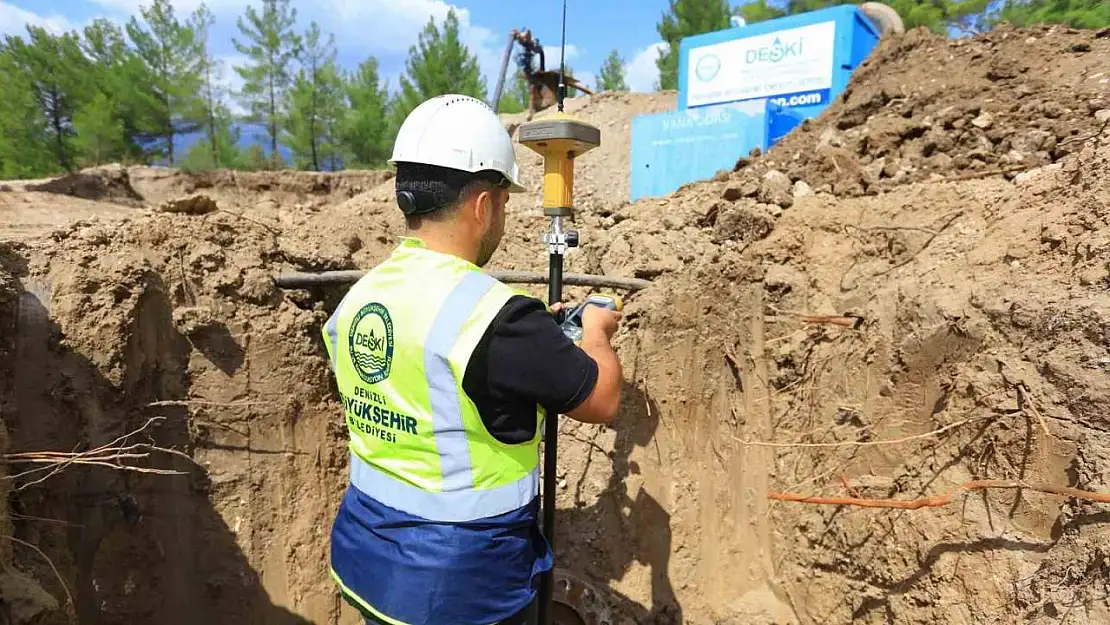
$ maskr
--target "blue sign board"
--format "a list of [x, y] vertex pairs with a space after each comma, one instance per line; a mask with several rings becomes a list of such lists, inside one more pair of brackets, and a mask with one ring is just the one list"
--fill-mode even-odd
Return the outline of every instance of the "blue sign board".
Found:
[[664, 196], [687, 182], [710, 178], [720, 169], [732, 170], [738, 158], [755, 147], [766, 148], [767, 120], [762, 104], [745, 103], [637, 116], [632, 120], [630, 202], [641, 198]]
[[731, 170], [738, 158], [758, 147], [766, 151], [802, 121], [819, 115], [846, 87], [852, 72], [865, 60], [880, 39], [878, 30], [855, 5], [843, 5], [686, 38], [681, 41], [678, 69], [678, 111], [635, 117], [632, 124], [630, 200], [663, 196], [688, 183], [709, 178], [722, 169]]
[[825, 106], [845, 88], [852, 72], [866, 57], [879, 39], [879, 31], [855, 5], [843, 5], [685, 38], [681, 41], [678, 66], [679, 91], [678, 106], [682, 109], [756, 99], [770, 99], [785, 107]]

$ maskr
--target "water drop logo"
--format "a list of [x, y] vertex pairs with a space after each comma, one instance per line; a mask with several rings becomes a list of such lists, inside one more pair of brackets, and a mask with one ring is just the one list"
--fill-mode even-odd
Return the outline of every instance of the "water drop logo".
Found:
[[713, 80], [719, 73], [721, 66], [720, 58], [715, 54], [710, 53], [703, 56], [697, 61], [695, 68], [695, 74], [699, 81], [706, 82]]
[[393, 324], [388, 310], [380, 303], [373, 302], [365, 305], [358, 312], [352, 322], [349, 333], [349, 355], [360, 378], [368, 384], [375, 384], [384, 380], [389, 376], [394, 350], [394, 341]]

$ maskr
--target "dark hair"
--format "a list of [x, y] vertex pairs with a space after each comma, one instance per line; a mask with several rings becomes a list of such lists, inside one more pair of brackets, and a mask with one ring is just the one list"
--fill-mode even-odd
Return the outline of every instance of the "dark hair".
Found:
[[471, 173], [456, 169], [419, 163], [399, 162], [396, 166], [395, 188], [399, 205], [407, 220], [424, 219], [439, 221], [451, 216], [465, 198], [475, 190], [509, 186], [509, 180], [500, 172], [488, 170]]

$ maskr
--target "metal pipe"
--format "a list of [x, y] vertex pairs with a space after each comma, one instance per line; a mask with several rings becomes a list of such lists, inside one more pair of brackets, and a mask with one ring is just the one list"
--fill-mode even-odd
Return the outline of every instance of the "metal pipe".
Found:
[[518, 32], [514, 30], [510, 32], [508, 43], [504, 52], [499, 76], [490, 106], [495, 112], [499, 112], [499, 104], [503, 88], [511, 52]]
[[[317, 286], [338, 285], [348, 285], [356, 282], [366, 274], [365, 270], [345, 270], [314, 273], [293, 272], [277, 274], [273, 278], [274, 284], [280, 288], [293, 289]], [[651, 282], [643, 279], [610, 277], [586, 274], [562, 274], [562, 283], [566, 285], [624, 289], [634, 291], [650, 286]], [[532, 272], [504, 270], [491, 270], [486, 273], [502, 282], [522, 284], [550, 284], [550, 275]]]

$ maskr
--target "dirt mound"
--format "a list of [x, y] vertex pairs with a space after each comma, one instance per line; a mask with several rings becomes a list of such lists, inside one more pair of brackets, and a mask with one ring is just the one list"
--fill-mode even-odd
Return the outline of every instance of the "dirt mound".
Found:
[[[568, 259], [568, 271], [652, 278], [656, 284], [630, 298], [618, 343], [626, 374], [624, 406], [614, 427], [563, 424], [557, 544], [561, 566], [612, 590], [621, 623], [977, 623], [995, 620], [1064, 624], [1081, 607], [1089, 623], [1110, 621], [1105, 607], [1106, 511], [1093, 504], [1028, 488], [1040, 484], [1110, 491], [1110, 385], [1110, 266], [1110, 147], [1089, 113], [1106, 42], [1075, 31], [1006, 29], [956, 44], [915, 32], [885, 42], [840, 103], [739, 172], [682, 188], [667, 198], [627, 205], [627, 153], [631, 114], [672, 108], [674, 95], [607, 94], [568, 101], [566, 110], [602, 128], [603, 145], [577, 161], [580, 247]], [[256, 622], [354, 624], [326, 574], [328, 527], [346, 480], [345, 433], [318, 330], [344, 289], [277, 290], [269, 277], [277, 271], [366, 268], [386, 256], [402, 226], [388, 173], [184, 173], [132, 167], [129, 182], [148, 204], [178, 211], [133, 210], [65, 225], [9, 254], [9, 290], [0, 289], [0, 323], [13, 291], [23, 303], [14, 348], [20, 366], [0, 371], [11, 450], [88, 450], [128, 435], [189, 456], [156, 451], [134, 463], [174, 475], [75, 466], [18, 492], [11, 534], [48, 554], [74, 596], [79, 622], [92, 624]], [[1010, 489], [984, 491], [945, 508], [898, 511], [768, 501], [767, 491], [904, 499], [949, 492], [979, 477], [1007, 481]], [[543, 270], [545, 218], [531, 200], [512, 203], [505, 242], [490, 264], [499, 268]], [[943, 110], [960, 109], [946, 133], [954, 145], [924, 155], [923, 139], [941, 134]], [[541, 187], [540, 160], [522, 147], [519, 157], [533, 200]], [[66, 594], [47, 569], [17, 560], [55, 599]], [[1025, 154], [1020, 176], [984, 175], [1015, 150]], [[1033, 150], [1020, 142], [1038, 129], [1053, 135], [1053, 147]], [[1028, 63], [1025, 73], [991, 79], [1006, 68], [994, 56]], [[880, 157], [907, 172], [866, 178]], [[934, 120], [918, 137], [882, 129]], [[977, 179], [954, 180], [962, 156]], [[994, 147], [974, 158], [980, 135]], [[954, 161], [926, 171], [942, 152]], [[39, 623], [67, 622], [59, 610]]]
[[1110, 38], [1098, 38], [1093, 31], [1048, 26], [1037, 29], [999, 28], [981, 36], [949, 40], [919, 28], [882, 44], [853, 75], [848, 88], [820, 118], [805, 122], [738, 179], [758, 181], [768, 170], [777, 169], [817, 190], [847, 196], [873, 193], [907, 182], [982, 175], [994, 171], [1016, 172], [1052, 163], [1073, 152], [1110, 120], [1110, 76], [1105, 69], [1110, 57]]
[[84, 199], [116, 203], [131, 206], [142, 206], [143, 198], [132, 188], [128, 169], [116, 165], [86, 169], [68, 174], [40, 183], [25, 184], [26, 191], [62, 194]]
[[285, 204], [310, 203], [317, 206], [350, 198], [369, 190], [392, 178], [392, 173], [388, 171], [357, 170], [336, 172], [280, 171], [246, 172], [226, 170], [191, 172], [149, 167], [131, 167], [129, 171], [132, 183], [148, 204], [158, 204], [182, 196], [202, 192], [216, 199], [240, 206], [269, 201]]

